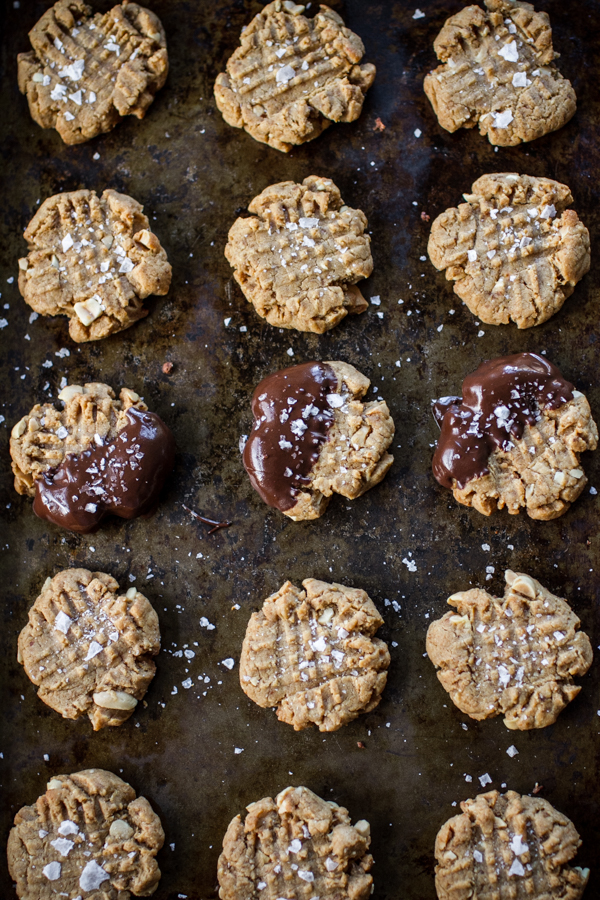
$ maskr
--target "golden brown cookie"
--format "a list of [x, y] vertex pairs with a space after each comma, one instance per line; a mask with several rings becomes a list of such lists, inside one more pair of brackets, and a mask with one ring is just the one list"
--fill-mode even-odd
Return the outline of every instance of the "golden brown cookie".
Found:
[[472, 185], [471, 194], [465, 194], [465, 203], [445, 211], [433, 223], [428, 245], [430, 259], [437, 269], [445, 270], [447, 279], [454, 282], [454, 290], [475, 316], [488, 324], [499, 325], [513, 321], [522, 329], [543, 323], [559, 310], [578, 282], [590, 269], [590, 250], [589, 233], [573, 209], [566, 209], [573, 199], [568, 187], [553, 180], [509, 173], [482, 176]]
[[254, 391], [252, 409], [256, 421], [244, 448], [243, 461], [253, 486], [263, 500], [295, 521], [318, 518], [324, 513], [334, 492], [353, 500], [383, 480], [394, 459], [387, 451], [394, 434], [394, 425], [386, 403], [381, 400], [362, 403], [370, 384], [369, 380], [351, 365], [338, 361], [306, 363], [281, 370], [262, 380]]
[[80, 190], [56, 195], [44, 201], [24, 232], [30, 253], [19, 261], [19, 289], [26, 302], [41, 315], [65, 315], [69, 317], [69, 334], [77, 342], [97, 340], [123, 330], [148, 314], [141, 301], [152, 294], [165, 295], [169, 289], [172, 271], [165, 252], [150, 227], [141, 205], [131, 197], [106, 189], [99, 199], [94, 191]]
[[262, 896], [276, 898], [292, 897], [296, 900], [312, 900], [317, 897], [339, 900], [369, 900], [374, 880], [369, 873], [373, 863], [373, 857], [367, 852], [370, 844], [370, 825], [362, 819], [352, 827], [347, 809], [332, 802], [324, 801], [305, 787], [287, 787], [274, 800], [268, 797], [249, 805], [244, 820], [239, 814], [231, 821], [223, 841], [223, 851], [218, 862], [219, 896], [222, 900], [243, 900]]
[[250, 217], [238, 218], [230, 229], [225, 255], [234, 270], [234, 276], [246, 297], [260, 315], [272, 325], [307, 332], [322, 333], [334, 327], [348, 314], [363, 313], [369, 306], [355, 283], [371, 275], [373, 267], [369, 237], [365, 232], [367, 220], [363, 212], [344, 205], [338, 189], [331, 180], [310, 175], [302, 183], [284, 182], [269, 186], [249, 204]]
[[278, 592], [266, 599], [261, 610], [251, 616], [244, 639], [240, 661], [240, 683], [245, 693], [262, 708], [276, 707], [278, 719], [300, 730], [314, 724], [323, 732], [334, 731], [363, 713], [369, 712], [378, 705], [386, 682], [390, 658], [386, 643], [374, 636], [383, 621], [373, 602], [364, 591], [307, 578], [301, 590], [287, 581]]
[[81, 0], [58, 0], [42, 17], [29, 33], [32, 51], [18, 55], [18, 87], [27, 97], [32, 118], [43, 128], [55, 128], [66, 144], [80, 143], [110, 130], [126, 115], [143, 118], [157, 91], [164, 85], [169, 70], [165, 35], [161, 22], [153, 12], [127, 0], [105, 13], [92, 14], [91, 8]]
[[565, 900], [580, 900], [589, 877], [589, 870], [568, 865], [582, 843], [573, 823], [543, 798], [524, 796], [510, 790], [504, 795], [492, 791], [460, 803], [462, 813], [448, 820], [438, 833], [435, 844], [436, 868], [436, 889], [439, 900]]
[[531, 4], [517, 0], [485, 0], [486, 12], [478, 6], [468, 6], [448, 19], [434, 43], [435, 52], [442, 64], [424, 78], [424, 88], [441, 126], [452, 133], [461, 127], [472, 128], [478, 125], [481, 135], [487, 135], [490, 143], [502, 146], [512, 146], [535, 139], [560, 128], [573, 117], [576, 109], [576, 96], [570, 82], [562, 76], [554, 64], [557, 55], [553, 50], [550, 20], [546, 12], [536, 12]]
[[371, 64], [359, 65], [364, 53], [364, 46], [360, 38], [343, 24], [342, 17], [323, 4], [313, 19], [302, 16], [305, 7], [288, 0], [273, 0], [242, 31], [240, 45], [227, 62], [226, 71], [218, 75], [214, 89], [217, 105], [227, 123], [235, 127], [243, 128], [254, 138], [284, 152], [291, 150], [293, 146], [315, 138], [333, 122], [352, 122], [360, 116], [365, 95], [375, 76], [375, 67]]
[[532, 353], [521, 353], [484, 362], [463, 381], [462, 397], [448, 396], [434, 402], [434, 415], [442, 430], [433, 459], [433, 474], [440, 484], [451, 489], [456, 500], [487, 515], [505, 507], [512, 516], [524, 509], [531, 518], [547, 521], [563, 515], [582, 492], [587, 480], [580, 463], [580, 454], [597, 446], [598, 432], [586, 397], [564, 379], [559, 369], [542, 356]]
[[29, 612], [29, 620], [18, 639], [18, 658], [30, 680], [37, 686], [40, 699], [65, 718], [74, 719], [87, 714], [96, 731], [108, 725], [119, 725], [128, 718], [145, 695], [156, 669], [153, 659], [161, 649], [158, 617], [150, 602], [134, 586], [121, 593], [117, 581], [105, 573], [72, 568], [64, 570], [47, 580]]
[[7, 851], [9, 869], [19, 900], [55, 900], [59, 897], [111, 900], [127, 900], [131, 896], [148, 896], [154, 893], [161, 877], [155, 858], [164, 841], [164, 833], [159, 819], [145, 798], [137, 797], [132, 787], [113, 773], [100, 769], [89, 769], [68, 775], [57, 775], [49, 781], [46, 792], [31, 806], [25, 806], [16, 815], [9, 835]]
[[150, 513], [154, 510], [165, 479], [172, 469], [175, 451], [174, 438], [166, 425], [156, 414], [149, 412], [143, 400], [132, 390], [122, 387], [118, 401], [110, 386], [100, 383], [90, 383], [83, 386], [69, 385], [62, 390], [57, 399], [64, 404], [61, 410], [50, 403], [38, 404], [11, 429], [10, 447], [16, 492], [35, 498], [33, 508], [37, 515], [72, 531], [85, 533], [94, 530], [106, 515], [112, 513], [127, 519]]
[[453, 594], [447, 601], [457, 611], [447, 613], [429, 626], [426, 645], [429, 658], [438, 670], [438, 678], [456, 706], [477, 721], [503, 714], [505, 725], [511, 729], [525, 730], [544, 727], [555, 722], [559, 714], [582, 689], [573, 682], [574, 677], [583, 676], [591, 666], [593, 654], [589, 637], [579, 630], [580, 621], [566, 601], [552, 594], [531, 576], [507, 570], [505, 596], [497, 599], [479, 588]]

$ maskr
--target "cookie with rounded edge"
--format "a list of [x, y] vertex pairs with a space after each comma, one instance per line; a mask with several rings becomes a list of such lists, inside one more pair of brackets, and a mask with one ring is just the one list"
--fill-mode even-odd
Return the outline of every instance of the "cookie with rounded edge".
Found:
[[586, 397], [563, 378], [559, 369], [543, 356], [531, 353], [522, 353], [487, 361], [463, 380], [462, 397], [448, 396], [434, 402], [434, 413], [441, 430], [432, 465], [434, 477], [445, 487], [450, 489], [458, 502], [488, 516], [505, 507], [512, 516], [524, 509], [530, 518], [546, 521], [564, 515], [588, 483], [579, 458], [584, 451], [597, 449], [598, 431]]
[[145, 797], [137, 797], [133, 788], [113, 773], [100, 769], [88, 769], [68, 775], [58, 775], [51, 778], [46, 791], [33, 805], [23, 807], [17, 813], [8, 840], [7, 852], [9, 869], [19, 900], [55, 900], [57, 896], [105, 898], [109, 900], [129, 900], [131, 895], [145, 897], [155, 892], [161, 876], [155, 857], [164, 843], [164, 834], [160, 820]]
[[87, 714], [96, 732], [104, 727], [120, 725], [130, 716], [147, 691], [157, 669], [153, 660], [160, 650], [160, 635], [158, 618], [150, 602], [134, 586], [121, 593], [117, 580], [104, 573], [72, 568], [64, 570], [47, 580], [29, 612], [28, 622], [18, 637], [18, 661], [22, 664], [29, 679], [37, 686], [40, 699], [65, 718], [75, 719]]
[[474, 315], [487, 324], [497, 325], [515, 322], [521, 330], [543, 323], [558, 311], [590, 267], [590, 245], [589, 232], [572, 209], [566, 208], [574, 201], [568, 186], [549, 179], [511, 173], [483, 175], [472, 185], [471, 194], [463, 195], [466, 202], [439, 215], [433, 223], [428, 245], [429, 258], [437, 269], [446, 271], [447, 279], [454, 282], [454, 290]]
[[168, 60], [164, 30], [158, 16], [136, 3], [125, 0], [105, 13], [92, 14], [91, 8], [81, 0], [58, 0], [41, 18], [28, 34], [33, 50], [18, 55], [18, 83], [20, 91], [27, 96], [31, 117], [43, 128], [55, 128], [67, 145], [81, 143], [110, 130], [128, 115], [143, 118], [157, 91], [164, 85], [168, 71]]
[[332, 801], [325, 801], [305, 787], [287, 787], [273, 800], [271, 796], [250, 804], [244, 817], [238, 815], [231, 821], [223, 841], [223, 850], [218, 860], [219, 900], [247, 900], [264, 890], [269, 897], [293, 897], [297, 900], [310, 900], [315, 897], [343, 900], [369, 900], [374, 882], [369, 872], [373, 864], [373, 857], [367, 852], [370, 844], [370, 827], [367, 821], [361, 820], [352, 825], [348, 811]]
[[535, 897], [541, 900], [580, 900], [589, 878], [589, 870], [569, 865], [582, 842], [572, 822], [541, 797], [522, 796], [513, 790], [501, 795], [498, 791], [491, 791], [460, 803], [462, 813], [451, 818], [440, 829], [435, 841], [436, 871], [435, 883], [439, 900], [492, 900], [528, 900]]
[[81, 190], [54, 195], [44, 201], [24, 232], [29, 248], [28, 256], [19, 260], [19, 289], [26, 302], [39, 314], [46, 316], [65, 315], [69, 317], [69, 335], [77, 342], [98, 340], [125, 329], [148, 314], [141, 301], [152, 294], [165, 295], [169, 290], [172, 271], [165, 252], [137, 201], [113, 190], [105, 190], [99, 199], [94, 191]]
[[550, 21], [546, 12], [537, 12], [531, 4], [517, 0], [485, 0], [486, 12], [478, 6], [468, 6], [448, 19], [434, 42], [434, 49], [442, 65], [424, 77], [424, 88], [441, 126], [448, 131], [479, 126], [480, 133], [487, 136], [492, 145], [510, 146], [534, 140], [560, 128], [570, 120], [576, 111], [576, 96], [570, 82], [561, 75], [553, 61], [559, 56], [553, 49]]
[[273, 0], [242, 31], [240, 45], [229, 59], [225, 71], [217, 75], [214, 90], [217, 105], [227, 124], [246, 130], [253, 138], [286, 153], [294, 146], [316, 138], [333, 122], [352, 122], [360, 116], [366, 92], [376, 78], [373, 64], [359, 64], [365, 51], [361, 38], [344, 25], [342, 17], [323, 4], [312, 19], [301, 15], [306, 8], [289, 0]]
[[174, 464], [175, 446], [173, 435], [159, 416], [150, 412], [138, 393], [123, 387], [117, 400], [111, 387], [100, 382], [83, 385], [67, 385], [56, 398], [64, 404], [62, 410], [49, 402], [38, 404], [11, 429], [10, 447], [15, 490], [34, 498], [33, 510], [38, 516], [76, 532], [87, 533], [95, 529], [109, 512], [126, 519], [152, 513], [164, 483]]
[[275, 707], [278, 719], [300, 730], [314, 724], [323, 732], [334, 731], [363, 713], [370, 712], [378, 705], [387, 680], [387, 671], [390, 661], [387, 644], [373, 635], [384, 622], [366, 591], [306, 578], [300, 590], [288, 581], [277, 592], [266, 599], [261, 610], [253, 614], [248, 624], [240, 658], [240, 683], [246, 695], [263, 708]]
[[574, 684], [574, 678], [585, 674], [591, 666], [593, 654], [589, 637], [579, 630], [581, 623], [566, 601], [552, 594], [531, 576], [507, 570], [504, 598], [496, 598], [480, 588], [451, 594], [447, 602], [456, 609], [429, 625], [426, 646], [428, 657], [436, 668], [438, 679], [457, 707], [473, 719], [480, 720], [502, 715], [507, 728], [518, 730], [542, 728], [555, 722], [560, 713], [582, 688]]
[[253, 486], [264, 501], [296, 521], [318, 518], [324, 513], [333, 494], [337, 493], [349, 499], [357, 498], [382, 480], [393, 463], [393, 456], [387, 452], [396, 428], [384, 400], [362, 402], [371, 382], [351, 365], [338, 361], [306, 363], [281, 370], [262, 380], [254, 391], [252, 406], [255, 423], [243, 451], [243, 461]]
[[363, 212], [344, 205], [337, 186], [329, 179], [309, 175], [302, 183], [284, 182], [269, 186], [249, 204], [250, 217], [239, 217], [230, 229], [225, 255], [234, 270], [234, 276], [248, 301], [252, 303], [257, 313], [272, 325], [307, 332], [323, 333], [338, 324], [346, 315], [364, 312], [369, 305], [355, 284], [370, 275], [373, 268], [369, 235], [365, 234], [367, 219]]

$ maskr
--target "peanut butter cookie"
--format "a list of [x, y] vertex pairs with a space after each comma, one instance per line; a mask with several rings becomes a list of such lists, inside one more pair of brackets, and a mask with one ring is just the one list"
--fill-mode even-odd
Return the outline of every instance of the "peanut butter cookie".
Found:
[[542, 356], [531, 353], [522, 353], [485, 362], [463, 381], [462, 397], [444, 397], [434, 403], [434, 416], [442, 429], [433, 460], [433, 474], [440, 484], [452, 490], [456, 501], [487, 515], [505, 507], [513, 515], [524, 509], [532, 519], [549, 520], [563, 515], [582, 492], [587, 480], [580, 464], [580, 454], [597, 446], [598, 432], [586, 397], [564, 379], [559, 369]]
[[64, 388], [57, 399], [65, 404], [61, 411], [50, 403], [38, 404], [14, 426], [11, 432], [10, 446], [16, 491], [34, 498], [33, 511], [39, 516], [73, 531], [85, 533], [94, 530], [108, 513], [127, 519], [153, 512], [166, 477], [173, 467], [175, 448], [174, 439], [169, 429], [157, 415], [148, 411], [145, 404], [136, 393], [123, 387], [118, 401], [111, 387], [101, 383], [90, 383], [83, 386], [71, 385]]
[[248, 210], [256, 215], [237, 219], [230, 230], [225, 255], [234, 270], [234, 276], [246, 297], [260, 315], [272, 325], [307, 332], [322, 333], [334, 327], [348, 314], [363, 313], [369, 306], [355, 283], [371, 275], [373, 267], [369, 236], [365, 234], [367, 220], [363, 212], [344, 205], [338, 189], [331, 180], [311, 175], [300, 184], [284, 182], [268, 187], [249, 204]]
[[393, 458], [387, 451], [394, 434], [394, 424], [385, 401], [361, 402], [370, 385], [369, 380], [351, 365], [336, 361], [307, 363], [280, 370], [262, 380], [255, 390], [251, 406], [256, 422], [243, 450], [243, 461], [253, 486], [264, 501], [296, 521], [317, 518], [323, 514], [334, 492], [353, 500], [379, 483], [390, 468]]
[[301, 590], [287, 581], [278, 592], [266, 599], [261, 610], [253, 614], [247, 628], [240, 661], [240, 683], [245, 693], [261, 707], [276, 707], [278, 718], [299, 730], [314, 724], [323, 732], [334, 731], [364, 712], [369, 712], [377, 706], [386, 683], [390, 658], [386, 643], [373, 637], [383, 621], [373, 602], [364, 591], [307, 578]]
[[67, 145], [81, 143], [110, 130], [127, 114], [143, 118], [157, 91], [164, 85], [169, 70], [165, 35], [161, 22], [155, 14], [136, 3], [125, 0], [107, 12], [93, 15], [90, 7], [81, 0], [58, 0], [41, 18], [28, 34], [33, 50], [18, 55], [18, 82], [20, 91], [27, 96], [31, 116], [42, 128], [55, 128]]
[[449, 132], [478, 125], [481, 135], [487, 135], [490, 143], [502, 146], [512, 146], [535, 139], [560, 128], [571, 119], [576, 110], [576, 97], [571, 83], [556, 69], [549, 16], [543, 12], [536, 12], [531, 4], [517, 0], [485, 0], [486, 12], [478, 6], [468, 6], [447, 20], [434, 43], [435, 52], [442, 64], [424, 78], [424, 88], [441, 126]]
[[74, 719], [87, 714], [95, 731], [109, 725], [119, 725], [129, 717], [145, 694], [157, 668], [152, 658], [161, 650], [158, 618], [149, 601], [134, 586], [121, 593], [115, 579], [104, 573], [78, 569], [65, 569], [47, 580], [29, 612], [29, 620], [18, 639], [18, 658], [30, 680], [37, 686], [40, 699], [65, 718]]
[[375, 79], [375, 67], [371, 64], [359, 65], [364, 53], [364, 46], [360, 38], [345, 26], [341, 17], [324, 4], [311, 20], [302, 15], [305, 7], [288, 0], [273, 0], [242, 31], [240, 45], [227, 62], [226, 71], [218, 75], [214, 89], [217, 106], [228, 124], [245, 130], [254, 138], [284, 152], [291, 150], [293, 146], [314, 139], [333, 122], [352, 122], [360, 116], [366, 92]]
[[456, 613], [449, 612], [429, 626], [427, 637], [427, 654], [438, 670], [438, 678], [456, 706], [477, 721], [503, 714], [505, 725], [511, 729], [525, 730], [544, 727], [555, 722], [559, 714], [581, 689], [573, 683], [574, 677], [584, 675], [591, 666], [593, 655], [590, 640], [579, 628], [581, 623], [566, 601], [552, 594], [532, 577], [507, 570], [506, 587], [503, 599], [493, 597], [484, 590], [474, 589], [453, 594], [447, 602], [456, 609]]
[[58, 897], [79, 898], [86, 897], [110, 900], [129, 900], [131, 894], [145, 897], [154, 893], [162, 876], [154, 858], [164, 843], [164, 833], [159, 819], [145, 798], [137, 797], [132, 787], [113, 773], [99, 769], [90, 769], [67, 775], [57, 775], [49, 781], [46, 792], [31, 806], [25, 806], [16, 815], [9, 835], [7, 851], [9, 869], [19, 900], [54, 900]]
[[148, 218], [143, 213], [143, 207], [131, 197], [107, 189], [99, 199], [94, 191], [81, 190], [53, 196], [44, 201], [24, 233], [30, 253], [19, 261], [19, 289], [26, 302], [42, 316], [65, 315], [69, 317], [69, 333], [73, 340], [80, 342], [100, 339], [123, 330], [148, 314], [141, 301], [151, 294], [167, 294], [171, 280], [171, 268], [160, 242], [150, 229]]
[[472, 194], [465, 194], [465, 203], [445, 211], [433, 223], [428, 246], [429, 257], [437, 269], [446, 270], [446, 278], [454, 282], [454, 290], [475, 316], [488, 324], [499, 325], [513, 321], [522, 329], [543, 323], [558, 311], [590, 267], [590, 234], [573, 209], [566, 208], [573, 200], [568, 187], [550, 179], [506, 173], [482, 176], [472, 185]]
[[324, 801], [305, 787], [287, 787], [274, 800], [268, 797], [248, 805], [244, 821], [239, 814], [231, 821], [223, 841], [223, 850], [218, 863], [219, 897], [223, 900], [247, 900], [265, 890], [265, 896], [274, 898], [293, 897], [297, 900], [311, 900], [316, 897], [340, 900], [368, 900], [372, 891], [373, 880], [369, 872], [374, 861], [368, 851], [370, 843], [370, 825], [362, 819], [352, 827], [348, 811], [334, 802]]
[[525, 796], [509, 790], [505, 795], [492, 791], [460, 803], [462, 813], [448, 820], [437, 835], [435, 846], [436, 866], [436, 889], [439, 900], [462, 900], [467, 897], [473, 900], [507, 900], [580, 900], [589, 877], [589, 870], [568, 865], [582, 843], [572, 822], [542, 798]]

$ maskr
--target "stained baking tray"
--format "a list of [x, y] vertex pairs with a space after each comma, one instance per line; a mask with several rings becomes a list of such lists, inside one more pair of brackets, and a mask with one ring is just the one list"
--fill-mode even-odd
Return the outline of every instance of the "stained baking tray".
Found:
[[[424, 655], [426, 629], [450, 593], [477, 584], [502, 592], [504, 568], [527, 571], [572, 603], [595, 647], [598, 643], [599, 496], [586, 491], [567, 516], [546, 524], [501, 514], [489, 519], [459, 506], [432, 479], [429, 466], [436, 430], [430, 411], [430, 398], [458, 391], [464, 375], [484, 358], [526, 350], [545, 351], [599, 411], [598, 358], [600, 268], [596, 262], [557, 317], [535, 330], [482, 326], [425, 258], [429, 227], [420, 214], [433, 216], [453, 204], [483, 172], [514, 171], [553, 177], [569, 184], [596, 249], [598, 229], [600, 1], [573, 5], [543, 0], [537, 5], [551, 14], [562, 72], [574, 82], [580, 109], [562, 131], [518, 148], [496, 151], [474, 130], [450, 135], [440, 129], [422, 92], [422, 76], [435, 64], [432, 43], [442, 23], [462, 5], [446, 0], [419, 0], [424, 17], [414, 18], [416, 3], [352, 0], [333, 4], [363, 39], [378, 73], [359, 122], [330, 128], [319, 139], [284, 156], [223, 123], [212, 99], [212, 82], [237, 44], [240, 29], [263, 5], [255, 0], [152, 0], [168, 34], [171, 72], [144, 121], [128, 120], [108, 135], [73, 148], [33, 123], [16, 83], [16, 54], [28, 49], [27, 33], [47, 6], [45, 0], [8, 1], [3, 7], [2, 98], [1, 318], [0, 413], [2, 615], [1, 644], [1, 840], [5, 841], [15, 811], [38, 796], [51, 775], [93, 766], [114, 770], [148, 798], [162, 818], [167, 835], [157, 900], [216, 898], [216, 862], [226, 825], [247, 803], [299, 783], [372, 822], [376, 900], [434, 900], [433, 847], [436, 832], [460, 801], [480, 791], [479, 776], [525, 793], [542, 784], [542, 795], [574, 820], [584, 842], [577, 861], [592, 868], [588, 897], [600, 896], [595, 852], [600, 836], [598, 770], [600, 664], [582, 680], [583, 691], [551, 728], [522, 734], [509, 732], [498, 719], [476, 724], [453, 708]], [[42, 397], [56, 397], [63, 378], [76, 383], [97, 380], [136, 389], [172, 427], [178, 446], [176, 469], [152, 520], [110, 521], [94, 536], [73, 536], [34, 518], [30, 502], [13, 492], [8, 453], [8, 429]], [[250, 426], [250, 395], [257, 380], [278, 367], [315, 358], [347, 360], [373, 379], [372, 395], [386, 398], [397, 424], [394, 467], [381, 485], [353, 504], [336, 498], [320, 521], [295, 524], [259, 502], [239, 462], [238, 439]], [[247, 700], [238, 683], [239, 653], [249, 614], [288, 577], [296, 583], [310, 576], [365, 588], [383, 613], [393, 661], [381, 706], [333, 735], [294, 731]], [[223, 251], [229, 226], [254, 196], [269, 184], [314, 173], [334, 178], [348, 204], [366, 211], [376, 267], [363, 292], [382, 303], [321, 337], [280, 331], [260, 321], [233, 282]], [[169, 297], [150, 300], [150, 316], [129, 330], [97, 344], [73, 345], [64, 319], [31, 319], [16, 287], [17, 260], [26, 250], [21, 234], [41, 198], [82, 187], [123, 190], [143, 203], [174, 267]], [[46, 577], [74, 565], [103, 570], [145, 592], [159, 611], [164, 646], [146, 703], [125, 726], [94, 734], [87, 721], [64, 721], [40, 702], [16, 660], [16, 638]], [[232, 527], [211, 535], [182, 508], [183, 503], [208, 516], [232, 520]], [[583, 460], [591, 484], [600, 490], [600, 452]], [[14, 896], [5, 861], [1, 861], [0, 896]], [[161, 371], [165, 360], [174, 363], [170, 376]]]

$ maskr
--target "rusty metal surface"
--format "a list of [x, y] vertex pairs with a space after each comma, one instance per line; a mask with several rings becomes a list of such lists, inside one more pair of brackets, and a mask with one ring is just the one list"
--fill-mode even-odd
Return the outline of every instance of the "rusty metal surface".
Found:
[[[600, 273], [597, 261], [558, 316], [535, 330], [480, 326], [425, 257], [428, 228], [420, 212], [436, 216], [485, 172], [510, 170], [558, 178], [571, 186], [577, 210], [591, 232], [593, 254], [598, 244], [600, 2], [577, 5], [543, 0], [537, 5], [551, 13], [562, 72], [575, 83], [579, 113], [562, 131], [528, 145], [496, 151], [474, 131], [449, 135], [440, 129], [422, 92], [422, 77], [434, 63], [432, 40], [459, 2], [422, 0], [423, 18], [412, 19], [416, 3], [355, 0], [334, 4], [362, 37], [379, 73], [357, 124], [333, 127], [314, 142], [284, 155], [225, 125], [212, 100], [212, 82], [235, 47], [240, 29], [262, 5], [254, 0], [152, 0], [167, 32], [171, 64], [168, 81], [143, 121], [128, 120], [108, 135], [72, 149], [33, 123], [16, 85], [16, 53], [28, 49], [27, 32], [48, 5], [44, 0], [7, 1], [3, 33], [1, 162], [4, 181], [0, 221], [2, 330], [0, 427], [2, 612], [0, 782], [2, 843], [18, 807], [34, 801], [51, 775], [97, 765], [123, 775], [158, 810], [167, 833], [156, 900], [215, 898], [219, 844], [230, 819], [251, 801], [301, 783], [372, 822], [376, 900], [432, 900], [434, 835], [460, 801], [477, 793], [481, 774], [524, 793], [543, 784], [542, 795], [573, 819], [584, 841], [577, 862], [593, 867], [588, 897], [600, 896], [595, 850], [600, 838], [598, 764], [600, 665], [594, 664], [578, 697], [549, 729], [521, 734], [508, 731], [499, 719], [476, 724], [453, 708], [423, 653], [427, 625], [444, 612], [447, 595], [477, 583], [501, 592], [505, 567], [527, 571], [571, 601], [595, 647], [599, 644], [599, 497], [587, 491], [567, 515], [547, 524], [501, 514], [489, 519], [458, 506], [432, 479], [429, 466], [436, 429], [428, 407], [431, 397], [458, 391], [463, 377], [485, 357], [541, 349], [588, 396], [598, 419], [598, 308]], [[42, 397], [56, 397], [62, 377], [74, 383], [97, 380], [138, 390], [174, 431], [178, 447], [177, 465], [157, 514], [149, 520], [112, 520], [93, 536], [67, 535], [35, 518], [29, 501], [13, 493], [8, 454], [8, 429]], [[360, 367], [388, 403], [397, 424], [394, 465], [383, 484], [352, 504], [336, 498], [321, 521], [296, 524], [262, 505], [241, 467], [237, 438], [249, 429], [251, 389], [264, 374], [290, 363], [297, 360], [339, 358]], [[237, 681], [240, 647], [249, 614], [288, 577], [297, 583], [309, 576], [363, 587], [386, 617], [382, 636], [393, 643], [389, 683], [379, 708], [333, 735], [294, 731], [245, 699]], [[333, 177], [347, 203], [366, 211], [376, 267], [364, 290], [367, 296], [381, 295], [381, 305], [321, 336], [282, 332], [262, 323], [234, 285], [223, 252], [228, 229], [239, 211], [268, 184], [314, 173]], [[149, 301], [150, 316], [129, 330], [98, 344], [71, 344], [64, 318], [34, 320], [12, 281], [25, 246], [20, 236], [41, 198], [79, 187], [124, 190], [143, 203], [174, 267], [170, 296]], [[121, 727], [94, 734], [88, 721], [64, 721], [40, 702], [15, 658], [17, 635], [45, 578], [70, 565], [101, 569], [145, 592], [159, 611], [164, 648], [144, 707]], [[211, 536], [182, 509], [182, 503], [234, 525]], [[592, 484], [600, 488], [600, 453], [583, 459]], [[0, 896], [14, 896], [4, 861], [0, 862]], [[175, 363], [171, 375], [161, 373], [167, 359]], [[511, 743], [520, 751], [513, 760], [505, 753]], [[221, 662], [229, 656], [237, 662], [231, 672]], [[196, 657], [176, 655], [187, 646]], [[217, 627], [200, 627], [201, 616]], [[373, 130], [378, 116], [387, 128]]]

